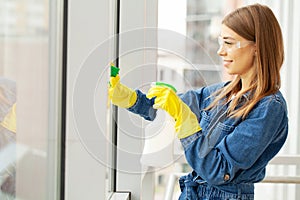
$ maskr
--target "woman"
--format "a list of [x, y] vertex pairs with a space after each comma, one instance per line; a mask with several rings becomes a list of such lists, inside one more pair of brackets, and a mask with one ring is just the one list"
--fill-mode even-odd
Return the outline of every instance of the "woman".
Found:
[[240, 199], [245, 200], [254, 199], [254, 183], [260, 182], [265, 176], [266, 165], [279, 151], [287, 138], [288, 128], [288, 123], [286, 102], [279, 90], [280, 86], [280, 69], [283, 63], [284, 56], [283, 41], [280, 27], [272, 11], [266, 6], [255, 4], [234, 10], [224, 18], [219, 39], [220, 48], [217, 53], [223, 58], [223, 65], [229, 74], [236, 75], [233, 81], [214, 85], [190, 91], [178, 96], [169, 87], [159, 86], [153, 86], [146, 96], [139, 91], [134, 91], [121, 84], [118, 76], [111, 78], [110, 95], [112, 102], [142, 116], [148, 120], [153, 120], [157, 109], [164, 109], [176, 120], [175, 127], [179, 138], [184, 148], [187, 161], [193, 170], [189, 175], [180, 178], [180, 186], [182, 191], [180, 199]]

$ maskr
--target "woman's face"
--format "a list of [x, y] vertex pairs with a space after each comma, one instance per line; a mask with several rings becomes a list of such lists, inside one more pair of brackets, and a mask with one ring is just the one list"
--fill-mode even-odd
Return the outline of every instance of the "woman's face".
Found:
[[225, 25], [222, 25], [221, 32], [219, 39], [220, 48], [217, 53], [222, 57], [223, 61], [223, 65], [228, 73], [231, 75], [239, 75], [244, 78], [250, 77], [255, 71], [254, 63], [255, 53], [255, 43], [247, 40], [240, 36], [232, 30]]

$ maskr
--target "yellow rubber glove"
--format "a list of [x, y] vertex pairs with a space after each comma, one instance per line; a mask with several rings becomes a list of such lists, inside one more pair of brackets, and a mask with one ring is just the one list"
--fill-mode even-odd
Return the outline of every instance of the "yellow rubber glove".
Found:
[[120, 79], [119, 75], [114, 76], [116, 77], [110, 77], [109, 87], [108, 92], [109, 90], [109, 97], [111, 100], [111, 101], [113, 104], [123, 108], [129, 108], [134, 105], [137, 99], [137, 95], [135, 91], [120, 83]]
[[198, 121], [196, 116], [190, 109], [176, 94], [173, 90], [167, 87], [161, 86], [156, 86], [158, 85], [151, 87], [147, 94], [147, 98], [152, 99], [150, 98], [156, 97], [155, 100], [153, 107], [156, 109], [160, 108], [161, 109], [165, 110], [167, 112], [174, 118], [175, 122], [175, 129], [178, 134], [177, 137], [180, 139], [187, 137], [201, 130], [201, 128]]
[[0, 124], [1, 125], [12, 132], [16, 133], [16, 102], [12, 107], [9, 113], [8, 113]]

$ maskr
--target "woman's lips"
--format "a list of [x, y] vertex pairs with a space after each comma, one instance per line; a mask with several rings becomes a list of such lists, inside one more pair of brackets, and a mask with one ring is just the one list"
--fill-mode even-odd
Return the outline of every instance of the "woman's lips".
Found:
[[226, 68], [227, 67], [232, 63], [232, 60], [223, 60], [223, 64]]

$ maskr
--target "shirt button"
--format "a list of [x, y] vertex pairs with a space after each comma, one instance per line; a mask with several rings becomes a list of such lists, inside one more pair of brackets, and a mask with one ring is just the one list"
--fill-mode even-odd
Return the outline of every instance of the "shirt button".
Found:
[[230, 179], [230, 175], [229, 174], [225, 174], [223, 178], [224, 181], [228, 181]]

